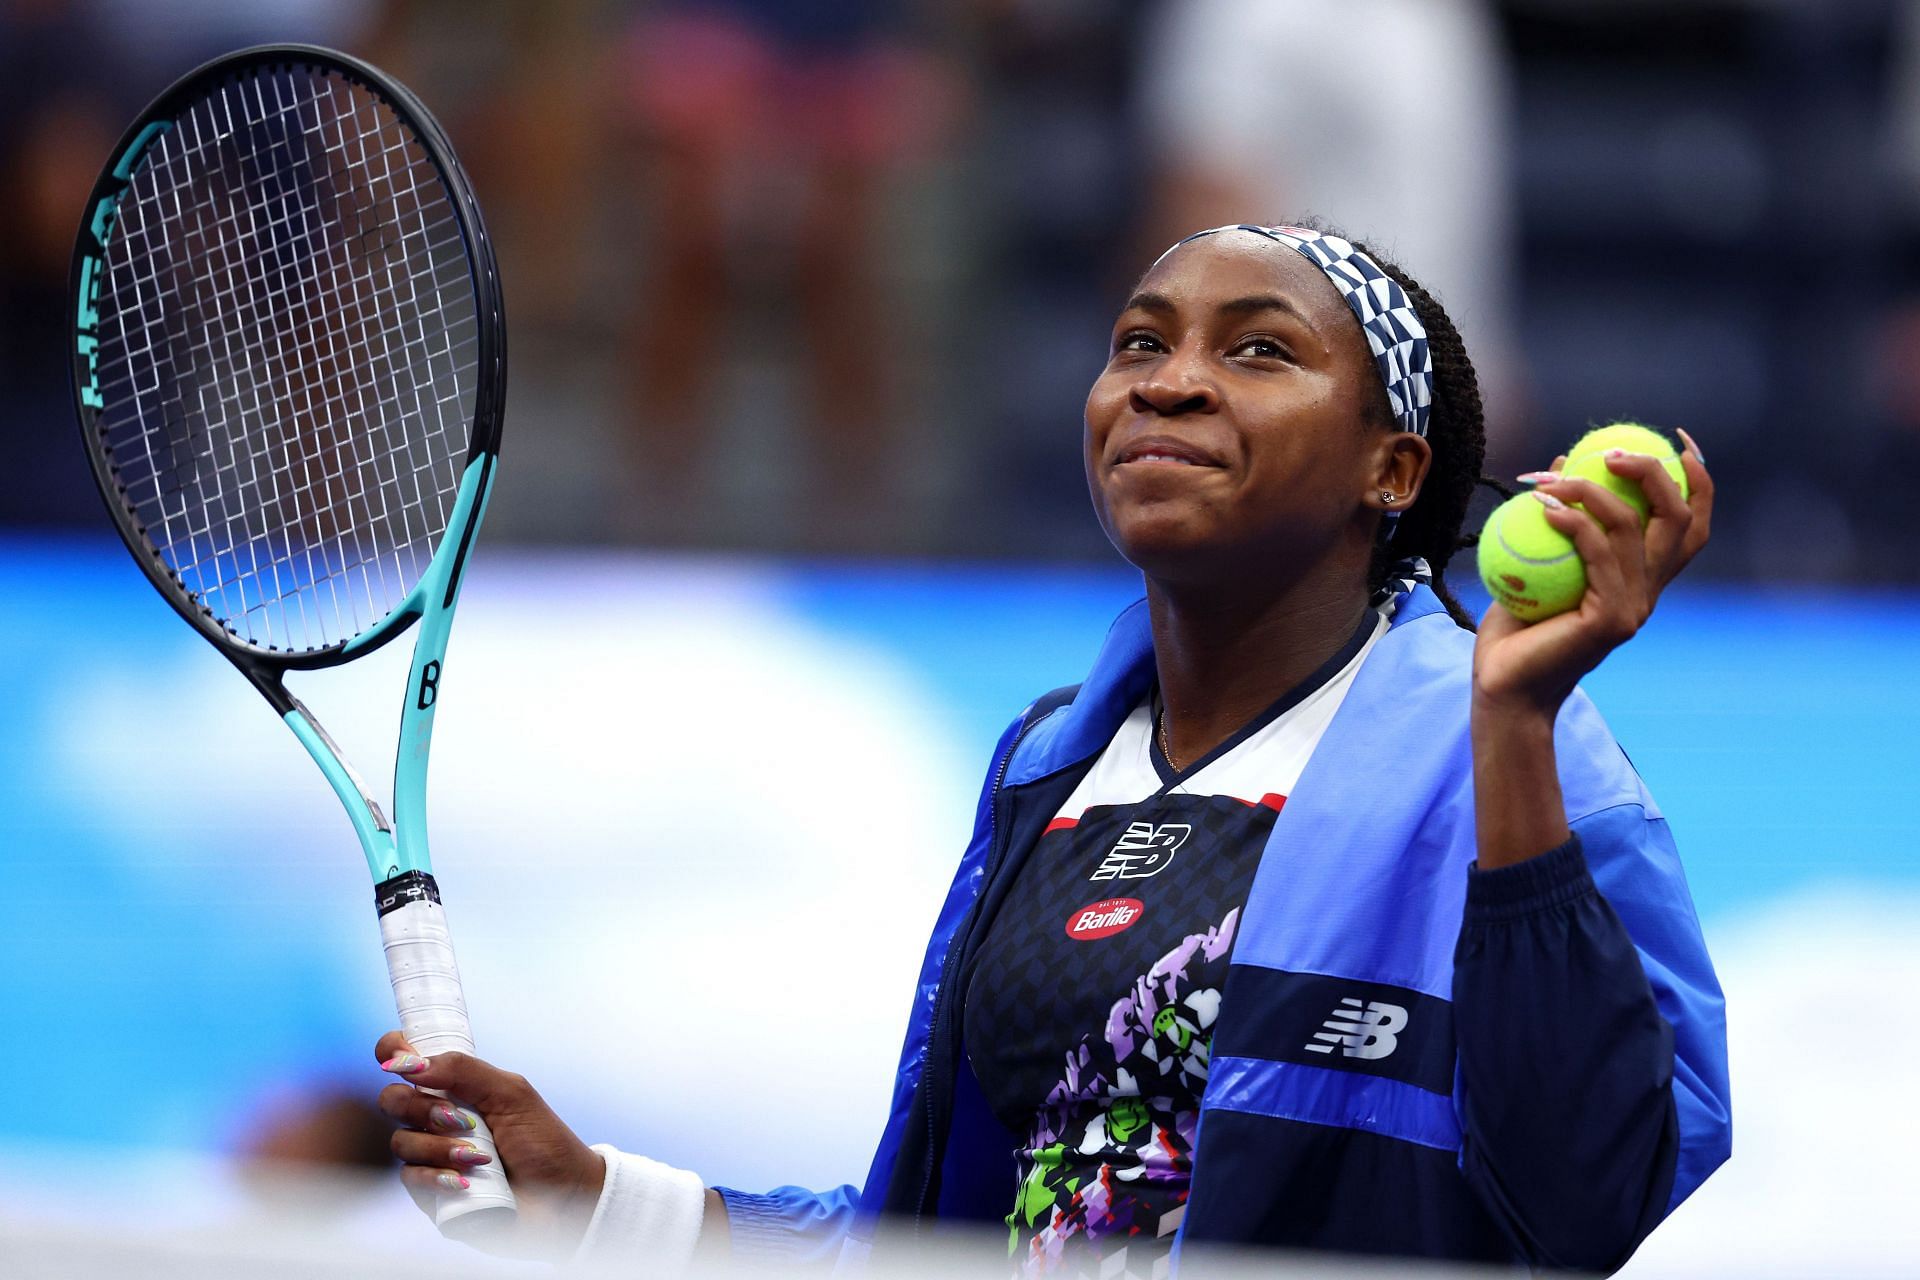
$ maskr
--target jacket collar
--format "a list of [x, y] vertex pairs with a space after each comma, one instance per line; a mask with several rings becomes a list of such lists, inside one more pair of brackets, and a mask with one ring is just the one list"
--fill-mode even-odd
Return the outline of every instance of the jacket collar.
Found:
[[[1155, 676], [1151, 628], [1147, 603], [1143, 597], [1124, 610], [1111, 625], [1098, 656], [1073, 701], [1032, 728], [1018, 744], [1004, 780], [1007, 785], [1021, 785], [1092, 756], [1104, 748], [1121, 723], [1146, 694]], [[1429, 587], [1420, 584], [1400, 599], [1390, 622], [1395, 630], [1418, 618], [1444, 609]]]

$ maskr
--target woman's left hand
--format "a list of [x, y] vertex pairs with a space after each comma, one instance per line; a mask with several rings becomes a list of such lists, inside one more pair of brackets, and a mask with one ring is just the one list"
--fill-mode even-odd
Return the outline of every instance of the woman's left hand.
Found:
[[[1533, 491], [1547, 499], [1547, 523], [1571, 538], [1586, 565], [1587, 588], [1577, 609], [1528, 625], [1495, 602], [1480, 623], [1474, 658], [1474, 699], [1478, 707], [1554, 716], [1575, 685], [1609, 653], [1637, 633], [1652, 612], [1660, 594], [1707, 542], [1715, 487], [1690, 436], [1680, 433], [1686, 448], [1680, 459], [1691, 489], [1687, 500], [1657, 459], [1644, 454], [1609, 453], [1605, 464], [1613, 474], [1638, 481], [1652, 511], [1643, 531], [1636, 512], [1619, 497], [1589, 480], [1562, 477], [1540, 482]], [[1556, 460], [1552, 473], [1558, 477], [1565, 457]]]

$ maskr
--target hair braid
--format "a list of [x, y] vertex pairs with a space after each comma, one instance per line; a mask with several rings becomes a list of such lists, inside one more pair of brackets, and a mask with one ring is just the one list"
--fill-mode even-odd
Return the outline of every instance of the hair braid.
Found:
[[1427, 334], [1435, 374], [1427, 437], [1434, 458], [1414, 504], [1402, 513], [1391, 541], [1382, 540], [1374, 549], [1368, 585], [1377, 588], [1385, 584], [1396, 561], [1412, 556], [1423, 556], [1433, 568], [1432, 588], [1455, 621], [1471, 630], [1475, 622], [1447, 588], [1442, 573], [1455, 552], [1477, 545], [1478, 535], [1461, 533], [1475, 489], [1482, 483], [1505, 495], [1512, 490], [1482, 473], [1487, 443], [1482, 399], [1477, 375], [1460, 334], [1438, 299], [1400, 267], [1370, 247], [1355, 243], [1404, 288]]

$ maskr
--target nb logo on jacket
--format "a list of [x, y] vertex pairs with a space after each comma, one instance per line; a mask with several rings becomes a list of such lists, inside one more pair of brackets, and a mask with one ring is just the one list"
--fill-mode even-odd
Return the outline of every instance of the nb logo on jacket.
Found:
[[1313, 1039], [1304, 1046], [1309, 1051], [1331, 1055], [1337, 1047], [1343, 1056], [1365, 1059], [1381, 1059], [1391, 1054], [1398, 1045], [1397, 1035], [1404, 1030], [1408, 1020], [1408, 1012], [1404, 1007], [1380, 1001], [1363, 1002], [1354, 998], [1343, 998], [1325, 1022], [1323, 1030], [1314, 1034]]

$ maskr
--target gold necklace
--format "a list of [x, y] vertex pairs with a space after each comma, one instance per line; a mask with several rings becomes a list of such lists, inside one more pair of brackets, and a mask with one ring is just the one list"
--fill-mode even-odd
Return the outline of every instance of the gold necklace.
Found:
[[1164, 757], [1168, 763], [1177, 773], [1183, 768], [1171, 752], [1166, 725], [1166, 711], [1164, 703], [1162, 703], [1156, 723], [1157, 740]]

